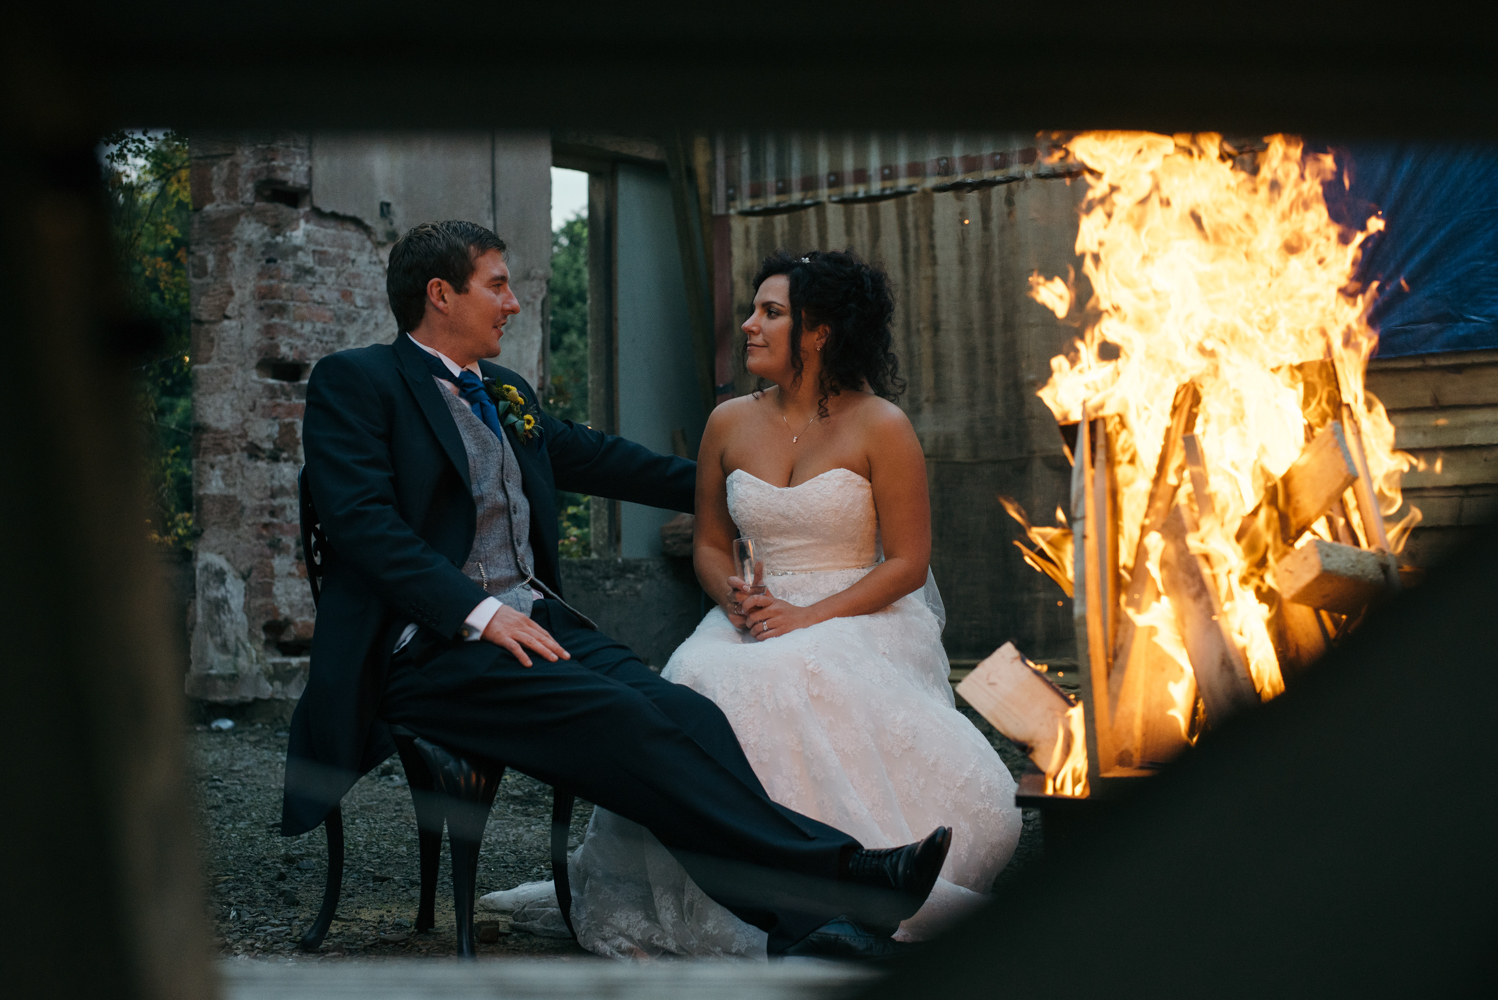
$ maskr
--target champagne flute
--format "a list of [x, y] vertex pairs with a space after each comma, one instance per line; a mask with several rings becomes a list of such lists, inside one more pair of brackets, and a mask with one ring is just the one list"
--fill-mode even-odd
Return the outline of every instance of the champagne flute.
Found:
[[762, 554], [762, 548], [755, 538], [741, 537], [734, 540], [735, 562], [739, 576], [747, 586], [747, 593], [751, 596], [766, 593], [768, 589], [764, 581], [766, 572]]

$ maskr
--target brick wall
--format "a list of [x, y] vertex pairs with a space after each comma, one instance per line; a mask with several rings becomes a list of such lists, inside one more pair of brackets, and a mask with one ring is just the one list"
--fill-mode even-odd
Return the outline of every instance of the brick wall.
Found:
[[192, 223], [190, 264], [195, 415], [194, 485], [196, 522], [203, 533], [196, 547], [195, 596], [190, 614], [192, 659], [186, 685], [189, 696], [219, 702], [298, 697], [304, 684], [314, 613], [300, 552], [296, 479], [303, 459], [300, 436], [307, 375], [315, 362], [329, 353], [389, 339], [395, 328], [383, 291], [387, 245], [359, 220], [319, 211], [311, 206], [310, 143], [306, 134], [267, 136], [203, 136], [191, 142]]

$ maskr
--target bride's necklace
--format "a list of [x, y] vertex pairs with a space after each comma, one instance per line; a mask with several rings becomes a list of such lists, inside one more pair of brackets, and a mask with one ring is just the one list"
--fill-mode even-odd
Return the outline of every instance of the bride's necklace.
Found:
[[[798, 432], [792, 435], [792, 441], [793, 445], [799, 441], [799, 437], [803, 435], [810, 426], [813, 421], [817, 418], [818, 414], [814, 411], [811, 418], [809, 418], [805, 426]], [[789, 432], [791, 428], [785, 416], [784, 412], [781, 412], [782, 419], [786, 426]]]

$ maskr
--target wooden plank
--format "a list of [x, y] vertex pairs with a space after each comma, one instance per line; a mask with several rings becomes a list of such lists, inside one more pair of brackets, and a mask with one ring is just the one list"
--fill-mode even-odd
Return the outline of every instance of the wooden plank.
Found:
[[1318, 660], [1325, 654], [1330, 631], [1324, 629], [1317, 610], [1302, 604], [1292, 603], [1276, 593], [1273, 598], [1274, 607], [1269, 619], [1268, 626], [1282, 675], [1287, 687], [1292, 686]]
[[1313, 538], [1307, 544], [1296, 549], [1275, 565], [1273, 575], [1278, 592], [1289, 602], [1348, 615], [1357, 614], [1389, 587], [1389, 566], [1398, 567], [1392, 556]]
[[1280, 501], [1290, 524], [1285, 543], [1292, 544], [1319, 518], [1326, 513], [1341, 495], [1357, 478], [1356, 467], [1341, 422], [1334, 421], [1318, 433], [1280, 479], [1281, 491]]
[[[1154, 642], [1152, 629], [1139, 630], [1127, 613], [1119, 613], [1108, 692], [1114, 754], [1108, 765], [1128, 769], [1143, 762], [1170, 760], [1184, 744], [1179, 727], [1160, 704], [1160, 693], [1179, 668]], [[1169, 513], [1186, 466], [1184, 441], [1195, 424], [1200, 400], [1199, 388], [1191, 381], [1178, 386], [1173, 400], [1171, 422], [1164, 437], [1136, 547], [1124, 605], [1138, 614], [1159, 598], [1155, 582], [1146, 569], [1148, 536], [1159, 531]]]
[[1188, 540], [1190, 513], [1183, 505], [1177, 505], [1167, 519], [1162, 532], [1164, 547], [1161, 559], [1162, 583], [1175, 611], [1199, 691], [1205, 706], [1209, 724], [1216, 725], [1237, 712], [1260, 702], [1243, 656], [1227, 630], [1219, 595], [1202, 557], [1190, 551]]
[[1391, 412], [1389, 416], [1396, 432], [1396, 447], [1402, 450], [1429, 449], [1498, 445], [1498, 406], [1482, 406], [1439, 409], [1423, 409]]
[[[1146, 627], [1136, 632], [1127, 664], [1115, 664], [1115, 672], [1122, 675], [1113, 721], [1112, 738], [1115, 770], [1166, 763], [1179, 754], [1187, 745], [1180, 721], [1168, 713], [1176, 706], [1170, 695], [1169, 685], [1182, 681], [1183, 668], [1154, 641], [1155, 629]], [[1194, 701], [1194, 683], [1186, 700]]]
[[1117, 635], [1120, 601], [1118, 535], [1118, 512], [1113, 457], [1114, 449], [1113, 422], [1104, 417], [1095, 421], [1092, 441], [1094, 456], [1093, 484], [1097, 530], [1095, 538], [1099, 568], [1099, 600], [1094, 608], [1101, 618], [1101, 630], [1110, 673], [1112, 669], [1112, 655]]
[[1388, 553], [1390, 547], [1382, 515], [1373, 488], [1366, 460], [1366, 453], [1362, 443], [1360, 425], [1350, 405], [1343, 403], [1343, 420], [1347, 435], [1347, 444], [1355, 464], [1357, 477], [1352, 486], [1357, 508], [1357, 514], [1363, 529], [1362, 534], [1366, 547]]
[[1199, 518], [1209, 518], [1215, 515], [1215, 507], [1209, 485], [1204, 454], [1198, 437], [1194, 434], [1186, 434], [1183, 439], [1183, 445], [1185, 460], [1192, 484], [1192, 491], [1196, 503]]
[[1103, 588], [1098, 548], [1099, 514], [1094, 479], [1093, 436], [1100, 422], [1093, 419], [1084, 404], [1077, 446], [1073, 482], [1073, 512], [1080, 515], [1081, 526], [1073, 525], [1074, 536], [1081, 541], [1074, 562], [1074, 625], [1078, 643], [1078, 658], [1088, 672], [1083, 691], [1088, 757], [1088, 780], [1095, 788], [1103, 770], [1116, 758], [1112, 742], [1107, 668], [1110, 650], [1106, 647], [1102, 616], [1093, 610], [1102, 604]]
[[1148, 574], [1135, 572], [1135, 568], [1144, 566], [1146, 552], [1145, 539], [1149, 534], [1159, 531], [1170, 512], [1184, 463], [1184, 436], [1194, 428], [1200, 402], [1200, 389], [1193, 381], [1178, 386], [1173, 400], [1171, 423], [1163, 440], [1140, 533], [1131, 567], [1131, 580], [1126, 600], [1129, 607], [1137, 613], [1145, 608], [1155, 597], [1153, 581]]
[[981, 662], [957, 685], [956, 692], [1001, 733], [1022, 747], [1033, 762], [1047, 774], [1054, 775], [1070, 751], [1070, 731], [1066, 724], [1067, 713], [1072, 707], [1071, 701], [1024, 657], [1012, 643], [1007, 642]]
[[1259, 503], [1240, 523], [1235, 536], [1246, 558], [1256, 564], [1267, 558], [1277, 557], [1284, 548], [1293, 544], [1317, 519], [1331, 510], [1347, 489], [1358, 482], [1357, 464], [1341, 421], [1335, 421], [1321, 429], [1280, 479], [1267, 488]]
[[1425, 470], [1411, 469], [1403, 475], [1402, 484], [1405, 489], [1414, 489], [1498, 484], [1498, 446], [1465, 447], [1432, 451], [1416, 450], [1411, 453], [1423, 460], [1426, 466]]
[[1381, 401], [1387, 410], [1400, 410], [1456, 406], [1483, 406], [1498, 405], [1498, 364], [1489, 362], [1482, 364], [1451, 363], [1442, 367], [1424, 366], [1405, 368], [1392, 368], [1370, 365], [1365, 377], [1365, 387]]
[[1368, 362], [1367, 369], [1370, 373], [1381, 374], [1423, 368], [1459, 368], [1498, 363], [1498, 348], [1467, 351], [1456, 351], [1428, 354], [1373, 358]]
[[1404, 497], [1407, 505], [1418, 507], [1422, 513], [1421, 528], [1477, 526], [1484, 525], [1498, 518], [1498, 488], [1480, 485], [1475, 487], [1430, 489], [1404, 489]]

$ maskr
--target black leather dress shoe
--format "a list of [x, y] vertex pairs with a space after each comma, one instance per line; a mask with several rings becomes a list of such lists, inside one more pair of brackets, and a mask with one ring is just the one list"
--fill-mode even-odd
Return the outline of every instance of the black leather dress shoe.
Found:
[[877, 930], [892, 933], [899, 922], [914, 914], [929, 896], [951, 846], [952, 830], [942, 825], [921, 841], [900, 847], [874, 850], [860, 849], [849, 857], [844, 875], [845, 880], [876, 889], [891, 890], [878, 916], [862, 913], [863, 919]]
[[879, 935], [860, 926], [848, 917], [840, 916], [826, 923], [779, 954], [783, 956], [878, 961], [894, 958], [910, 946]]

